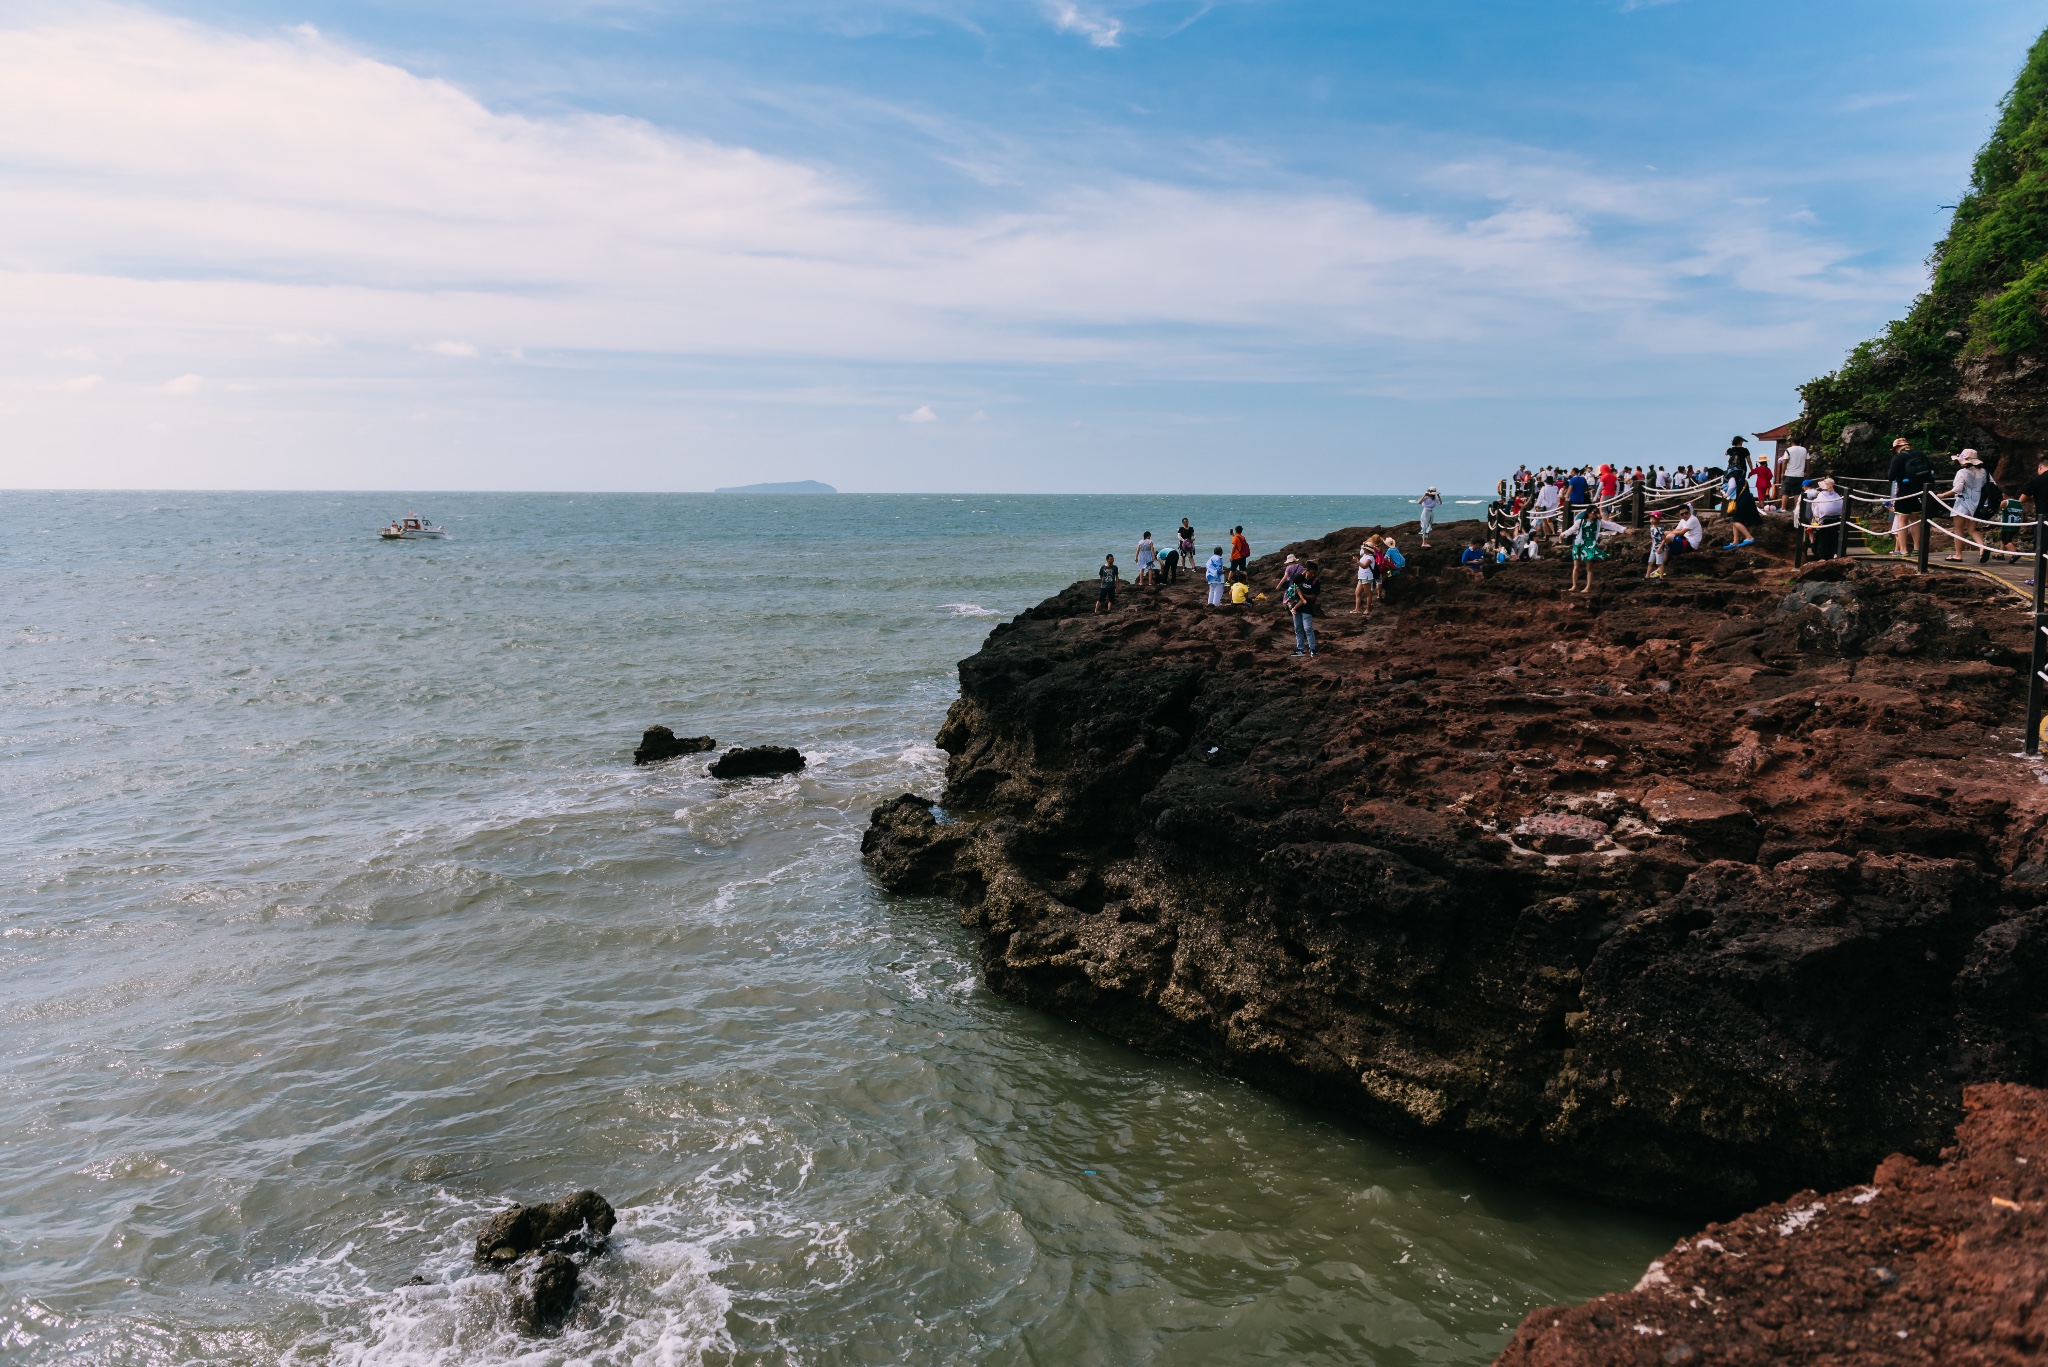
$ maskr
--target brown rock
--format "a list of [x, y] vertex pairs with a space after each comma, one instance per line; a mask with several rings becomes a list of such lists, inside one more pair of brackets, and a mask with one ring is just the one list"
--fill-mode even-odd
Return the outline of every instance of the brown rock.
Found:
[[657, 725], [647, 729], [640, 745], [634, 752], [635, 765], [659, 762], [673, 757], [709, 751], [716, 747], [717, 742], [709, 736], [679, 737], [667, 726]]
[[1652, 1263], [1633, 1291], [1529, 1314], [1497, 1361], [1498, 1367], [1629, 1367], [1649, 1363], [1806, 1364], [1968, 1367], [2016, 1367], [2048, 1359], [2048, 1091], [2014, 1085], [1981, 1085], [1966, 1090], [1964, 1120], [1938, 1168], [1895, 1155], [1880, 1166], [1870, 1182], [1821, 1196], [1809, 1191], [1692, 1236]]
[[[941, 820], [926, 801], [900, 798], [878, 810], [862, 844], [869, 869], [887, 888], [953, 896], [993, 990], [1145, 1048], [1182, 1055], [1396, 1133], [1422, 1135], [1515, 1176], [1625, 1202], [1724, 1213], [1860, 1178], [1891, 1151], [1931, 1158], [1953, 1135], [1965, 1082], [2048, 1080], [2048, 790], [2015, 758], [2028, 646], [2024, 607], [1991, 581], [1859, 560], [1802, 579], [1770, 554], [1684, 556], [1660, 582], [1621, 559], [1598, 566], [1591, 598], [1567, 595], [1563, 562], [1511, 564], [1479, 577], [1455, 569], [1456, 528], [1428, 552], [1405, 538], [1410, 564], [1369, 619], [1329, 613], [1318, 659], [1295, 661], [1285, 618], [1262, 610], [1208, 609], [1200, 584], [1169, 585], [1100, 616], [1087, 581], [1000, 626], [960, 668], [961, 693], [937, 739], [950, 755]], [[1340, 566], [1367, 528], [1284, 549]], [[1253, 567], [1260, 583], [1278, 578], [1278, 556]]]

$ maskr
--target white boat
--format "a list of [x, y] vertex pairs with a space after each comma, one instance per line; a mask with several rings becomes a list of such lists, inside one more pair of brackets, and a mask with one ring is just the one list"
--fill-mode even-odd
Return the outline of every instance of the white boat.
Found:
[[448, 534], [444, 527], [428, 523], [410, 510], [405, 518], [396, 520], [378, 533], [382, 539], [446, 539]]

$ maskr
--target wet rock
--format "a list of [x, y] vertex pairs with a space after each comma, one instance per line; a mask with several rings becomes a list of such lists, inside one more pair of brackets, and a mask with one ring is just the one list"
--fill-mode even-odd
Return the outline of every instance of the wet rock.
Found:
[[545, 1253], [519, 1276], [512, 1300], [513, 1318], [523, 1332], [532, 1335], [545, 1333], [557, 1327], [571, 1310], [580, 1278], [580, 1269], [572, 1258], [562, 1252], [550, 1251]]
[[1979, 1085], [1965, 1093], [1966, 1116], [1937, 1168], [1894, 1154], [1867, 1181], [1822, 1196], [1809, 1190], [1682, 1240], [1649, 1267], [1634, 1289], [1577, 1306], [1537, 1310], [1527, 1317], [1497, 1361], [1499, 1367], [1631, 1367], [1644, 1363], [1814, 1364], [2016, 1367], [2048, 1356], [2048, 1319], [2039, 1309], [2048, 1292], [2048, 1093], [2019, 1085]]
[[474, 1261], [485, 1266], [508, 1266], [526, 1255], [546, 1249], [568, 1252], [593, 1252], [601, 1250], [616, 1223], [616, 1215], [609, 1203], [595, 1191], [583, 1190], [554, 1202], [515, 1206], [492, 1216], [478, 1236], [474, 1249]]
[[[1839, 562], [1801, 578], [1769, 553], [1683, 558], [1662, 582], [1603, 565], [1591, 599], [1569, 597], [1562, 561], [1510, 564], [1485, 579], [1455, 570], [1462, 531], [1446, 527], [1442, 548], [1419, 549], [1370, 620], [1330, 614], [1319, 659], [1304, 665], [1276, 618], [1206, 609], [1200, 584], [1168, 586], [1102, 618], [1087, 580], [998, 627], [960, 669], [961, 693], [937, 739], [950, 756], [942, 811], [906, 795], [878, 810], [862, 844], [869, 870], [887, 888], [954, 898], [993, 991], [1157, 1052], [1181, 1055], [1393, 1133], [1425, 1136], [1511, 1175], [1632, 1204], [1725, 1212], [1863, 1176], [1890, 1151], [1932, 1158], [1953, 1132], [1966, 1082], [2048, 1080], [2048, 873], [2048, 790], [2011, 751], [2024, 694], [2027, 620], [2001, 587], [1970, 575], [1918, 576], [1899, 563]], [[1845, 650], [1820, 608], [1854, 603], [1872, 640], [1907, 622], [1906, 652]], [[1368, 528], [1282, 550], [1340, 565]], [[1789, 585], [1841, 586], [1781, 614]], [[1279, 556], [1253, 567], [1257, 582], [1278, 578]]]
[[713, 777], [726, 779], [797, 772], [806, 767], [806, 757], [793, 748], [771, 746], [734, 747], [708, 766], [707, 773]]
[[639, 748], [634, 751], [635, 765], [654, 763], [680, 756], [710, 751], [716, 747], [716, 740], [708, 736], [690, 737], [677, 737], [669, 727], [658, 725], [646, 729]]

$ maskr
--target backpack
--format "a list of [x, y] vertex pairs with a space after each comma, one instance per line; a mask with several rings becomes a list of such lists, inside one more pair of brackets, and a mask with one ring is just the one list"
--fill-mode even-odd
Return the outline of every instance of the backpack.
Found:
[[1908, 448], [1901, 481], [1901, 490], [1916, 492], [1924, 490], [1932, 483], [1934, 471], [1926, 456], [1914, 448]]

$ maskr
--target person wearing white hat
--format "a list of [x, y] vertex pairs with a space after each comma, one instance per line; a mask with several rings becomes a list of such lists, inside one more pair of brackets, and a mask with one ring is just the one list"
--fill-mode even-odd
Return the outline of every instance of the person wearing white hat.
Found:
[[1969, 541], [1981, 540], [1970, 523], [1978, 509], [1988, 476], [1975, 449], [1964, 449], [1955, 457], [1958, 467], [1952, 483], [1951, 532], [1952, 550], [1944, 559], [1961, 562], [1963, 546]]
[[1439, 492], [1435, 486], [1430, 486], [1417, 501], [1420, 507], [1420, 523], [1421, 545], [1425, 547], [1430, 546], [1429, 538], [1432, 532], [1436, 511], [1443, 501]]

